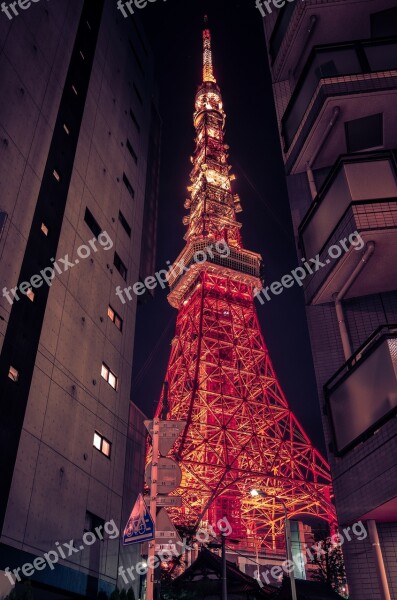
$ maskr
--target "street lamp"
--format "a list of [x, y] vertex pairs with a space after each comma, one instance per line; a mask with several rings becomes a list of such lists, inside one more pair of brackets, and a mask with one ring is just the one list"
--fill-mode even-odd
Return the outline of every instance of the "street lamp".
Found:
[[[290, 565], [294, 565], [292, 558], [290, 522], [288, 518], [288, 514], [286, 505], [283, 499], [271, 494], [269, 494], [261, 490], [253, 489], [250, 491], [250, 495], [254, 498], [259, 496], [272, 498], [278, 500], [283, 507], [284, 512], [285, 532], [285, 537], [287, 556], [288, 561]], [[292, 600], [297, 600], [296, 587], [295, 583], [294, 570], [293, 566], [290, 574], [291, 592]]]

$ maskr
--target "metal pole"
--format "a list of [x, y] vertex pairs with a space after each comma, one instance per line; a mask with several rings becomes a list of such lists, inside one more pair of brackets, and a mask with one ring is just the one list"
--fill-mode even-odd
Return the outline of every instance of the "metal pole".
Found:
[[291, 572], [290, 574], [291, 594], [292, 600], [297, 600], [296, 586], [295, 582], [294, 571], [294, 564], [292, 554], [292, 545], [291, 538], [290, 523], [288, 518], [287, 509], [285, 503], [280, 499], [284, 509], [285, 519], [285, 537], [286, 543], [287, 557], [290, 566], [292, 562]]
[[222, 600], [227, 600], [227, 573], [226, 552], [226, 539], [225, 534], [222, 534]]
[[[151, 475], [150, 498], [150, 511], [154, 524], [154, 532], [156, 536], [156, 509], [158, 470], [159, 448], [159, 426], [160, 420], [154, 417], [153, 422], [152, 445], [152, 460]], [[146, 600], [153, 600], [154, 584], [154, 578], [155, 572], [154, 565], [156, 541], [154, 540], [149, 541], [148, 558], [147, 587], [146, 596]]]
[[374, 553], [375, 561], [375, 565], [377, 573], [379, 584], [379, 588], [380, 596], [382, 600], [390, 600], [391, 598], [383, 558], [381, 547], [376, 524], [375, 520], [368, 520], [367, 522], [370, 541], [372, 545]]

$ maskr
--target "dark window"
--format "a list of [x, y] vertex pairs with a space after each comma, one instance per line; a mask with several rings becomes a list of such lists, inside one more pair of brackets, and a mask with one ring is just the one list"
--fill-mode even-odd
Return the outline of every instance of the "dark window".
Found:
[[122, 319], [116, 311], [109, 304], [108, 309], [108, 316], [109, 318], [115, 325], [120, 331], [122, 331], [123, 321]]
[[127, 277], [127, 269], [125, 265], [117, 253], [116, 251], [114, 254], [114, 265], [119, 272], [123, 278], [125, 281]]
[[132, 109], [130, 109], [130, 115], [132, 120], [136, 127], [138, 132], [140, 132], [140, 126]]
[[143, 105], [143, 101], [142, 96], [135, 83], [133, 84], [133, 88], [138, 99], [141, 105], [142, 103]]
[[355, 152], [381, 146], [383, 145], [383, 116], [381, 112], [380, 113], [346, 122], [345, 123], [346, 143], [348, 152]]
[[88, 208], [86, 207], [85, 213], [84, 220], [95, 236], [97, 239], [100, 234], [102, 230], [101, 228]]
[[129, 140], [127, 138], [127, 144], [126, 144], [129, 151], [135, 163], [137, 164], [138, 160], [138, 158]]
[[5, 228], [5, 226], [7, 219], [8, 214], [5, 212], [0, 212], [0, 239]]
[[397, 35], [397, 8], [390, 8], [390, 9], [375, 13], [370, 16], [371, 30], [371, 38], [389, 37]]
[[141, 71], [142, 75], [144, 75], [144, 70], [141, 62], [137, 52], [131, 40], [132, 39], [129, 39], [129, 43], [133, 54], [140, 71]]
[[126, 187], [132, 198], [136, 197], [135, 196], [135, 192], [134, 189], [131, 184], [128, 178], [124, 172], [123, 175], [123, 181]]
[[145, 44], [142, 37], [138, 27], [135, 19], [131, 19], [131, 22], [139, 40], [140, 40], [142, 47], [146, 56], [148, 56], [148, 52]]
[[129, 237], [131, 237], [131, 228], [121, 211], [119, 211], [119, 220], [124, 229]]
[[[85, 519], [84, 532], [91, 532], [96, 534], [99, 541], [103, 541], [104, 539], [102, 535], [101, 529], [103, 530], [105, 523], [103, 519], [94, 514], [87, 511]], [[98, 535], [96, 528], [100, 530], [101, 535]]]

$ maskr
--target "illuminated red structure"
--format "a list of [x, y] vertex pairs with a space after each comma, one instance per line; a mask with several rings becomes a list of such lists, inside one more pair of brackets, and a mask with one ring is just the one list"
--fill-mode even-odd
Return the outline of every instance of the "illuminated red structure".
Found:
[[[193, 526], [216, 522], [226, 515], [233, 528], [233, 536], [242, 540], [259, 539], [265, 547], [274, 548], [283, 529], [283, 500], [291, 517], [302, 514], [314, 515], [330, 522], [334, 520], [334, 509], [331, 501], [329, 468], [327, 463], [313, 446], [291, 411], [276, 378], [258, 321], [254, 304], [254, 290], [261, 287], [260, 274], [261, 256], [243, 248], [236, 213], [241, 211], [240, 198], [233, 193], [227, 146], [224, 142], [225, 115], [220, 92], [213, 73], [210, 31], [205, 28], [203, 81], [196, 94], [194, 120], [196, 132], [196, 147], [192, 161], [191, 184], [185, 206], [190, 212], [183, 220], [187, 226], [186, 245], [169, 276], [169, 303], [179, 311], [166, 378], [168, 394], [160, 399], [158, 414], [167, 413], [167, 418], [187, 421], [186, 427], [174, 447], [173, 454], [182, 466], [183, 480], [178, 492], [183, 496], [183, 508], [173, 512], [176, 523]], [[266, 491], [267, 496], [251, 497], [250, 492], [254, 488]]]

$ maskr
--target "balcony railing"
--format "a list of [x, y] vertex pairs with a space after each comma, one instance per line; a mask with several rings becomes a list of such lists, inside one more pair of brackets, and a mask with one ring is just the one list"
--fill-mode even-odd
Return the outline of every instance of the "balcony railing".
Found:
[[343, 455], [359, 443], [365, 441], [369, 437], [387, 421], [397, 415], [397, 325], [385, 325], [376, 330], [372, 336], [364, 343], [324, 386], [325, 395], [333, 433], [336, 455]]
[[[331, 171], [299, 227], [299, 234], [300, 246], [305, 256], [310, 257], [322, 252], [331, 236], [352, 204], [376, 203], [380, 205], [386, 203], [389, 207], [397, 202], [397, 151], [380, 151], [341, 156]], [[385, 209], [380, 207], [379, 212]]]
[[313, 49], [300, 78], [282, 119], [282, 133], [284, 141], [284, 151], [287, 152], [298, 129], [305, 113], [321, 80], [340, 77], [367, 74], [397, 69], [397, 37], [372, 40], [366, 40], [348, 43], [342, 43], [330, 45], [318, 46]]

